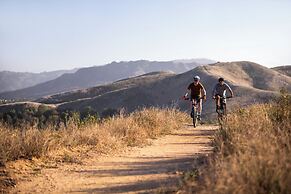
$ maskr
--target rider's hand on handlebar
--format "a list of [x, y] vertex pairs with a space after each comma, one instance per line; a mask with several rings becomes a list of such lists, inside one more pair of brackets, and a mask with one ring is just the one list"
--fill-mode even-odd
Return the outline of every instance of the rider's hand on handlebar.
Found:
[[202, 98], [205, 102], [206, 100], [206, 96], [205, 94]]
[[184, 95], [182, 98], [184, 100], [188, 100], [189, 98], [188, 97]]
[[214, 97], [213, 95], [212, 99], [216, 99], [215, 95]]

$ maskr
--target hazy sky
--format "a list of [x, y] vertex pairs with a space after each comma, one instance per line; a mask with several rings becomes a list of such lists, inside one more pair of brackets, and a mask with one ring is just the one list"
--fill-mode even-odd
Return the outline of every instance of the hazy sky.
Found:
[[0, 70], [25, 71], [31, 71], [36, 72], [104, 64], [113, 61], [146, 59], [151, 60], [166, 60], [204, 57], [221, 61], [244, 60], [250, 60], [270, 67], [278, 65], [291, 64], [291, 0], [97, 0], [93, 1], [87, 0], [0, 0]]

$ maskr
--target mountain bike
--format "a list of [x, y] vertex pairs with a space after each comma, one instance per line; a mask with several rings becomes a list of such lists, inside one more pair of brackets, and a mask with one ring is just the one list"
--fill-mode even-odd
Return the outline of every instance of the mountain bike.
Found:
[[197, 111], [198, 107], [198, 103], [202, 98], [200, 97], [199, 99], [195, 100], [194, 101], [189, 98], [184, 98], [184, 100], [190, 100], [191, 102], [191, 117], [193, 122], [193, 126], [195, 129], [198, 124], [199, 116]]
[[222, 125], [224, 120], [226, 117], [227, 112], [226, 105], [226, 99], [232, 98], [231, 96], [223, 97], [217, 95], [215, 99], [218, 98], [219, 98], [219, 102], [220, 100], [219, 105], [220, 103], [219, 107], [216, 103], [216, 106], [218, 106], [216, 109], [216, 111], [218, 115], [218, 121], [220, 125]]

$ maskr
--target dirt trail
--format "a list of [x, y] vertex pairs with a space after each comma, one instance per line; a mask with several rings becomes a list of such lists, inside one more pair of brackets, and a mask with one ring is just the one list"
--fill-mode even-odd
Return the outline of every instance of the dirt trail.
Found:
[[18, 182], [17, 187], [11, 192], [32, 193], [132, 193], [153, 192], [158, 191], [162, 188], [174, 186], [179, 183], [179, 178], [182, 172], [193, 167], [193, 155], [210, 153], [212, 149], [209, 144], [215, 129], [215, 126], [200, 126], [195, 129], [190, 126], [185, 126], [184, 128], [164, 137], [152, 141], [151, 145], [140, 148], [134, 148], [118, 156], [101, 157], [96, 154], [91, 155], [90, 158], [86, 159], [80, 164], [65, 164], [53, 169], [42, 169], [41, 173]]

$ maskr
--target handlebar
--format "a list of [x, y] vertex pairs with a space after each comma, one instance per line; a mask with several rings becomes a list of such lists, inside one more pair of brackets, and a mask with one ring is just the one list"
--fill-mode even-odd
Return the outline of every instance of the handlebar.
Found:
[[226, 99], [233, 98], [233, 96], [228, 96], [226, 97], [224, 98]]
[[[222, 99], [226, 99], [233, 98], [233, 96], [228, 96], [224, 97], [218, 96]], [[216, 95], [214, 99], [218, 98], [217, 97]]]
[[[182, 99], [185, 100], [192, 100], [188, 97], [183, 96]], [[205, 96], [202, 96], [201, 98], [200, 96], [198, 100], [204, 99]]]
[[180, 98], [183, 100], [189, 100], [191, 98], [183, 96]]

